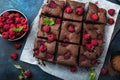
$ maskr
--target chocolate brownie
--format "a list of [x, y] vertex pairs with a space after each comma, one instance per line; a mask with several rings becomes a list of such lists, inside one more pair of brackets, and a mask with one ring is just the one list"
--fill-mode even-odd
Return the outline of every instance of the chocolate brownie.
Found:
[[89, 2], [88, 9], [86, 17], [86, 22], [100, 23], [106, 24], [107, 22], [106, 10], [102, 8], [98, 8], [98, 6], [96, 4]]
[[[40, 16], [39, 24], [38, 29], [37, 37], [49, 38], [47, 39], [49, 40], [53, 40], [58, 39], [59, 31], [60, 31], [60, 27], [61, 19], [57, 18], [49, 17], [44, 16]], [[51, 23], [53, 24], [49, 24], [49, 22]], [[51, 21], [53, 22], [50, 22]]]
[[66, 8], [65, 6], [63, 18], [66, 19], [78, 21], [82, 21], [83, 17], [85, 4], [81, 2], [71, 1], [67, 1], [66, 4]]
[[79, 44], [80, 40], [80, 35], [82, 23], [78, 22], [67, 21], [63, 21], [62, 24], [60, 36], [60, 40], [64, 42], [68, 42], [75, 43]]
[[36, 38], [35, 40], [34, 47], [33, 52], [34, 50], [34, 55], [33, 53], [34, 57], [35, 57], [39, 59], [51, 62], [53, 62], [54, 58], [55, 51], [56, 43], [55, 41], [51, 42], [48, 42], [47, 40], [40, 38]]
[[76, 62], [78, 54], [78, 50], [79, 46], [77, 45], [69, 44], [65, 46], [66, 45], [62, 45], [65, 43], [59, 43], [58, 48], [57, 59], [56, 63], [70, 66], [73, 65], [77, 65], [77, 62]]
[[48, 16], [60, 17], [61, 19], [63, 11], [63, 6], [64, 8], [65, 2], [64, 1], [56, 0], [48, 0], [48, 3], [43, 6], [42, 8], [42, 12], [41, 13]]

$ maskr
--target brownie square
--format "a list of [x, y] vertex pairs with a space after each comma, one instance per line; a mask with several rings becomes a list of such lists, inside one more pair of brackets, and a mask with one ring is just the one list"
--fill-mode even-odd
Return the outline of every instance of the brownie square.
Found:
[[63, 44], [65, 43], [59, 43], [58, 48], [57, 56], [57, 60], [56, 63], [69, 66], [73, 65], [77, 65], [77, 63], [76, 60], [77, 62], [78, 50], [79, 46], [77, 45], [69, 44], [65, 46]]
[[[58, 39], [59, 31], [60, 31], [60, 27], [61, 19], [57, 18], [49, 17], [45, 16], [41, 15], [43, 16], [40, 16], [38, 30], [37, 37], [39, 37], [48, 38], [52, 33], [54, 35], [54, 39]], [[46, 24], [45, 19], [52, 20], [53, 22], [53, 24], [52, 25]]]
[[42, 8], [42, 12], [41, 13], [48, 16], [59, 17], [61, 18], [62, 16], [63, 10], [63, 6], [64, 8], [65, 2], [64, 1], [56, 0], [48, 0], [48, 3], [43, 6]]
[[66, 19], [78, 21], [82, 21], [83, 17], [85, 4], [81, 2], [71, 1], [67, 1], [66, 4], [66, 8], [65, 6], [64, 12], [63, 19]]
[[34, 47], [33, 52], [34, 50], [34, 55], [33, 53], [34, 57], [35, 57], [39, 59], [51, 62], [53, 62], [54, 58], [55, 50], [56, 45], [56, 41], [50, 42], [49, 42], [45, 39], [40, 38], [36, 38], [35, 40]]
[[[73, 43], [79, 44], [80, 42], [80, 36], [82, 25], [83, 24], [79, 22], [67, 21], [63, 21], [62, 23], [60, 36], [60, 40], [64, 42], [68, 42]], [[66, 40], [67, 38], [67, 41]]]
[[106, 10], [102, 8], [99, 8], [96, 4], [89, 2], [88, 9], [86, 17], [86, 22], [100, 23], [106, 24], [107, 22]]

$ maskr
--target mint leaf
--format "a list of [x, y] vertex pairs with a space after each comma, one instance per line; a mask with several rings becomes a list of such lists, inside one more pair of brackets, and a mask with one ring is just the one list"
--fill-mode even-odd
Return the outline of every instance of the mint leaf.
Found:
[[54, 20], [50, 19], [49, 22], [50, 27], [51, 26], [55, 24]]
[[54, 24], [55, 23], [54, 20], [47, 18], [49, 17], [44, 17], [46, 18], [43, 18], [43, 22], [47, 25], [51, 25], [50, 26]]
[[15, 32], [21, 32], [23, 30], [23, 26], [18, 27], [20, 28], [18, 28], [15, 27], [11, 29]]
[[96, 73], [93, 69], [90, 73], [89, 78], [89, 80], [95, 80], [96, 76]]
[[14, 67], [18, 69], [22, 69], [23, 68], [19, 65], [15, 64]]

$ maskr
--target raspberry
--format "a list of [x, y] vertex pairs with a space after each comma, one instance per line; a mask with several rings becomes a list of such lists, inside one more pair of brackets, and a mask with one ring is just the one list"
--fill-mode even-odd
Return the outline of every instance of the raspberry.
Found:
[[26, 70], [24, 73], [24, 75], [28, 78], [32, 77], [32, 74], [30, 70]]
[[10, 28], [13, 28], [17, 26], [14, 24], [10, 24]]
[[15, 52], [14, 52], [10, 54], [11, 59], [16, 60], [18, 58], [18, 54]]
[[57, 23], [55, 24], [60, 24], [61, 23], [61, 19], [57, 18], [55, 22]]
[[24, 24], [23, 29], [24, 32], [28, 32], [29, 28], [26, 24], [25, 26]]
[[70, 66], [70, 71], [72, 72], [76, 72], [77, 70], [76, 66]]
[[70, 8], [69, 6], [65, 8], [65, 12], [68, 13], [72, 13], [72, 11], [71, 6]]
[[13, 13], [8, 16], [10, 18], [8, 19], [13, 19], [15, 15]]
[[16, 19], [15, 17], [15, 21], [17, 24], [21, 22], [21, 19], [17, 17]]
[[17, 49], [20, 49], [21, 48], [21, 44], [17, 43], [14, 43], [14, 47]]
[[77, 7], [76, 12], [78, 15], [82, 15], [83, 13], [83, 8], [78, 8]]
[[54, 1], [51, 1], [49, 5], [51, 8], [56, 8], [57, 5], [56, 4]]
[[8, 19], [7, 18], [6, 23], [10, 24], [14, 22], [12, 21], [14, 20]]
[[21, 21], [21, 25], [22, 23], [23, 25], [27, 24], [27, 20], [26, 19], [22, 19]]
[[69, 27], [68, 25], [68, 31], [72, 33], [76, 31], [75, 30], [74, 26], [70, 25]]
[[0, 22], [2, 22], [6, 19], [4, 17], [0, 16]]
[[0, 34], [1, 34], [5, 31], [3, 29], [0, 29]]
[[35, 56], [39, 54], [39, 50], [37, 48], [35, 51], [34, 49], [34, 52], [33, 56]]
[[85, 40], [88, 40], [86, 41], [90, 40], [91, 37], [90, 34], [84, 34], [83, 36]]
[[[17, 28], [18, 27], [22, 26], [22, 24], [17, 24]], [[27, 24], [25, 27], [25, 25], [22, 27], [26, 28]]]
[[0, 22], [0, 28], [4, 27], [3, 26], [3, 22]]
[[66, 38], [62, 41], [65, 42], [69, 42], [69, 40], [70, 39]]
[[95, 58], [93, 61], [92, 59], [90, 63], [93, 65], [94, 65], [98, 62], [97, 61]]
[[97, 36], [98, 41], [99, 40], [102, 40], [103, 38], [103, 36], [101, 34]]
[[80, 62], [87, 60], [86, 59], [86, 57], [82, 55], [80, 55]]
[[98, 44], [97, 40], [91, 40], [91, 45], [93, 46], [97, 46]]
[[4, 30], [8, 31], [10, 28], [9, 24], [5, 24], [3, 27]]
[[9, 34], [11, 35], [15, 35], [15, 32], [11, 29], [13, 28], [9, 29]]
[[108, 69], [104, 67], [104, 68], [101, 69], [101, 74], [103, 75], [107, 74], [108, 70]]
[[16, 38], [15, 35], [9, 35], [9, 39], [14, 40]]
[[87, 44], [85, 45], [88, 51], [90, 51], [92, 49], [92, 45], [91, 44]]
[[93, 14], [91, 17], [93, 21], [97, 21], [99, 18], [97, 14]]
[[113, 16], [115, 14], [115, 10], [113, 9], [109, 9], [108, 11], [109, 15]]
[[47, 59], [52, 59], [53, 57], [53, 55], [48, 53], [45, 55], [46, 60]]
[[6, 18], [8, 17], [10, 13], [8, 11], [4, 13], [3, 14], [2, 16]]
[[19, 32], [15, 33], [16, 38], [17, 37], [20, 37], [22, 35], [20, 34], [22, 33]]
[[2, 36], [4, 39], [8, 39], [9, 37], [9, 33], [8, 32], [4, 32], [3, 31]]
[[50, 26], [45, 25], [44, 27], [43, 25], [43, 31], [47, 33], [50, 32]]
[[69, 59], [71, 57], [71, 53], [70, 52], [66, 52], [64, 56], [65, 59]]
[[44, 45], [40, 45], [39, 50], [41, 52], [45, 52], [47, 49], [48, 48]]
[[21, 16], [19, 13], [15, 13], [15, 17], [18, 18]]
[[55, 35], [53, 34], [49, 34], [48, 36], [48, 40], [51, 41], [53, 41], [55, 39]]
[[108, 18], [108, 22], [110, 25], [114, 24], [114, 19], [112, 18]]

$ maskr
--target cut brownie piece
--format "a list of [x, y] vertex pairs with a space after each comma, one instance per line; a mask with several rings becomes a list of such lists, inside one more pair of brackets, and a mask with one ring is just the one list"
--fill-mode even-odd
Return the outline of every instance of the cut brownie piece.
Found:
[[48, 0], [48, 4], [45, 4], [42, 8], [42, 12], [41, 13], [48, 16], [59, 17], [61, 18], [62, 16], [63, 10], [63, 6], [64, 8], [65, 2], [64, 1], [56, 0]]
[[40, 38], [36, 38], [35, 41], [34, 46], [34, 50], [33, 48], [34, 54], [33, 55], [37, 58], [43, 60], [51, 62], [53, 62], [54, 58], [55, 51], [56, 43], [55, 41], [51, 42], [48, 42], [47, 40]]
[[39, 26], [38, 30], [37, 37], [41, 37], [46, 38], [51, 41], [56, 40], [54, 39], [58, 39], [59, 31], [60, 31], [60, 27], [61, 19], [57, 18], [49, 17], [44, 16], [40, 16], [39, 24], [38, 28]]
[[98, 6], [96, 4], [89, 2], [88, 9], [86, 17], [86, 22], [100, 23], [106, 24], [107, 22], [106, 10], [102, 8], [98, 8]]
[[68, 42], [75, 43], [79, 44], [80, 42], [80, 34], [82, 23], [78, 22], [68, 21], [63, 21], [62, 24], [60, 36], [60, 40], [64, 42]]
[[83, 17], [84, 10], [85, 4], [81, 2], [71, 1], [67, 1], [66, 4], [66, 8], [65, 6], [63, 18], [66, 19], [78, 21], [82, 21]]
[[78, 50], [79, 46], [77, 45], [70, 44], [64, 45], [64, 43], [59, 43], [58, 48], [57, 59], [56, 63], [65, 65], [69, 66], [73, 65], [77, 65], [77, 63], [76, 60], [77, 62]]

